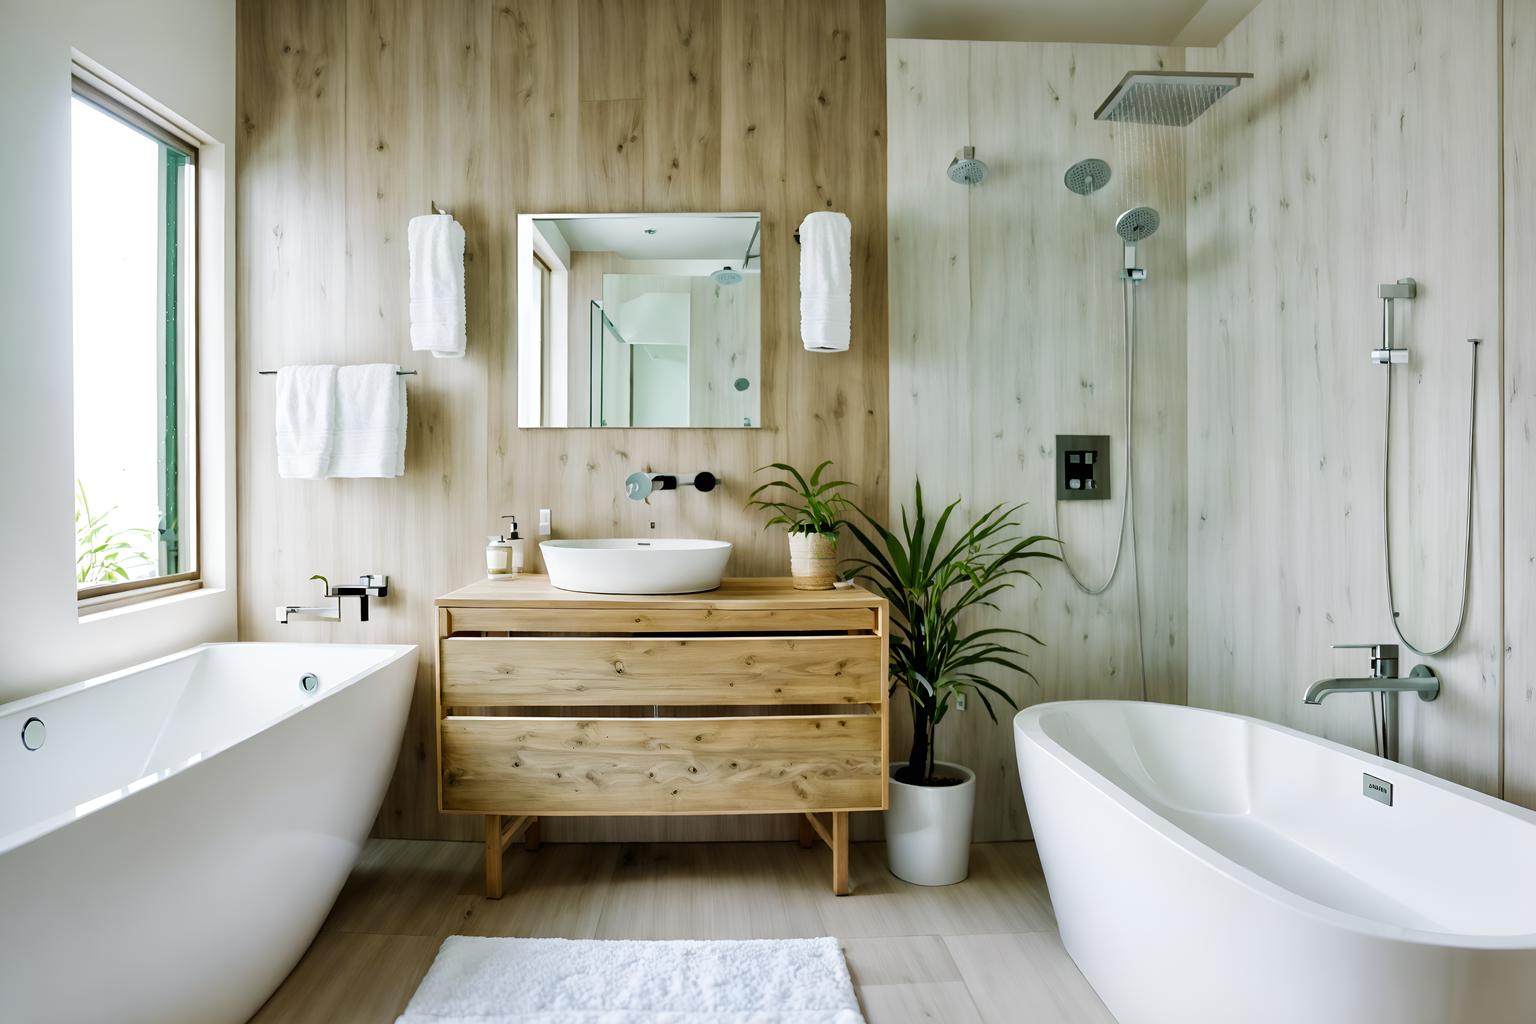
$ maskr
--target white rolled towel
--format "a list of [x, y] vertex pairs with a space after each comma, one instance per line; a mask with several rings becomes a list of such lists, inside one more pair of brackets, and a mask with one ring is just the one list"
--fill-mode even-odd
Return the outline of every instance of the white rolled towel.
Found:
[[431, 351], [436, 358], [463, 357], [466, 346], [466, 317], [464, 260], [465, 232], [450, 214], [416, 216], [408, 224], [410, 337], [413, 351]]
[[851, 334], [851, 223], [845, 214], [832, 211], [819, 211], [807, 215], [800, 227], [801, 254], [800, 259], [801, 331], [804, 347], [811, 352], [840, 352], [849, 349]]

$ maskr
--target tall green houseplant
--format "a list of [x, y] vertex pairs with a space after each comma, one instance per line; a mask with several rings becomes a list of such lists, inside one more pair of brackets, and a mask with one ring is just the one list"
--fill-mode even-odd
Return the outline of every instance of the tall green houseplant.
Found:
[[981, 674], [989, 667], [1009, 670], [1035, 681], [1033, 674], [1022, 664], [1024, 643], [1044, 646], [1043, 641], [1022, 629], [998, 626], [973, 628], [974, 613], [981, 608], [997, 609], [996, 597], [1023, 579], [1037, 580], [1027, 567], [1033, 559], [1060, 560], [1058, 555], [1040, 547], [1053, 541], [1044, 535], [1022, 536], [1017, 516], [1024, 505], [990, 507], [948, 542], [945, 537], [960, 501], [951, 502], [930, 524], [918, 480], [911, 510], [902, 508], [900, 533], [886, 527], [862, 508], [855, 508], [869, 529], [850, 522], [848, 528], [866, 555], [851, 559], [855, 576], [871, 583], [890, 603], [893, 625], [890, 649], [892, 688], [905, 687], [912, 708], [914, 730], [910, 756], [895, 778], [911, 785], [942, 785], [950, 781], [934, 777], [934, 734], [960, 694], [975, 694], [995, 723], [994, 696], [1017, 708], [1014, 697]]

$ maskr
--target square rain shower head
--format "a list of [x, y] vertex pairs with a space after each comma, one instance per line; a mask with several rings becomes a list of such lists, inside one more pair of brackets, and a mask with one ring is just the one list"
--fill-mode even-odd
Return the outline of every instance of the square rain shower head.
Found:
[[1188, 125], [1244, 80], [1254, 76], [1248, 72], [1132, 71], [1126, 75], [1094, 114], [1096, 120], [1183, 127]]

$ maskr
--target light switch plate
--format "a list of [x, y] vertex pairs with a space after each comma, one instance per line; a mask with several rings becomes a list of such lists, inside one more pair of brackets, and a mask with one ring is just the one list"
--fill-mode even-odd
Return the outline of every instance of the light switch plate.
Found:
[[1111, 497], [1110, 463], [1110, 437], [1106, 435], [1056, 435], [1056, 496], [1062, 501], [1107, 500]]
[[538, 534], [541, 536], [550, 536], [552, 528], [551, 523], [551, 509], [540, 509], [538, 515]]

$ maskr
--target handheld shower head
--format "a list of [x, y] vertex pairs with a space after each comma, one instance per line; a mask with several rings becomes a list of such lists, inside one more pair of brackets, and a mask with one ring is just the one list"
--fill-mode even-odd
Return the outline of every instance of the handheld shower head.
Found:
[[1096, 158], [1088, 158], [1074, 163], [1064, 174], [1064, 184], [1073, 193], [1086, 196], [1100, 189], [1110, 180], [1112, 172], [1110, 166], [1106, 161]]
[[966, 185], [977, 185], [986, 177], [988, 169], [985, 163], [975, 158], [975, 148], [968, 145], [960, 149], [950, 163], [947, 172], [949, 178], [954, 182]]
[[1150, 207], [1143, 206], [1128, 210], [1120, 215], [1116, 222], [1115, 228], [1118, 235], [1128, 244], [1132, 245], [1153, 235], [1160, 227], [1160, 217], [1157, 211]]

